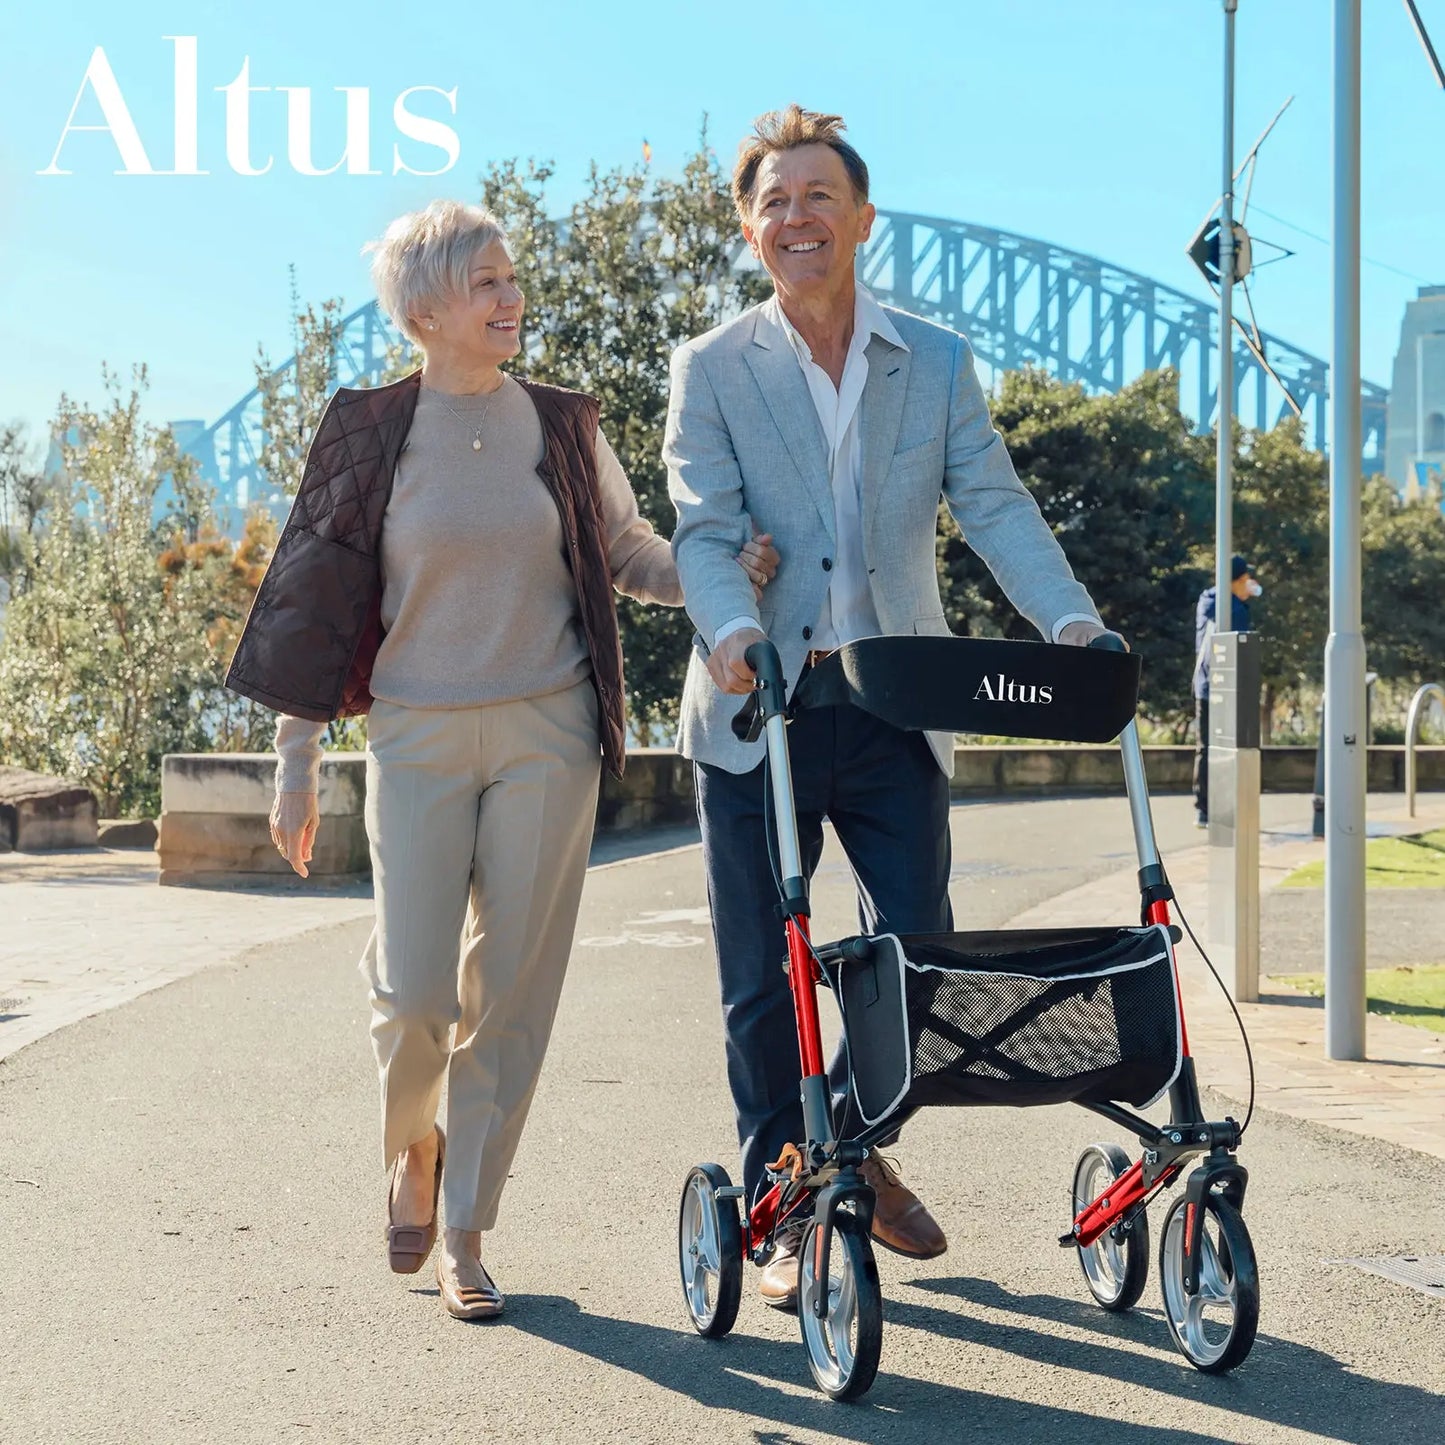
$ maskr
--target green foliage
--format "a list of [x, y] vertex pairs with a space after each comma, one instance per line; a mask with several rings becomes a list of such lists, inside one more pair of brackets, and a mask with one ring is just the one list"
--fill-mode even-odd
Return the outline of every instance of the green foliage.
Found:
[[[1240, 432], [1235, 439], [1235, 550], [1249, 557], [1265, 590], [1262, 597], [1250, 603], [1252, 624], [1265, 638], [1261, 659], [1264, 709], [1268, 717], [1278, 710], [1298, 716], [1306, 696], [1311, 700], [1303, 711], [1310, 714], [1322, 680], [1324, 646], [1328, 630], [1328, 465], [1323, 455], [1306, 447], [1302, 423], [1290, 418], [1268, 432]], [[1199, 560], [1213, 573], [1212, 523], [1206, 530]]]
[[21, 426], [0, 427], [0, 607], [16, 591], [23, 590], [29, 581], [28, 562], [33, 538], [41, 524], [51, 498], [51, 488], [45, 479], [40, 458]]
[[[661, 457], [672, 348], [766, 295], [770, 284], [757, 272], [734, 269], [730, 262], [741, 244], [724, 174], [706, 142], [706, 131], [679, 179], [654, 179], [644, 170], [591, 171], [587, 193], [562, 224], [548, 219], [545, 197], [550, 165], [509, 161], [491, 167], [483, 181], [483, 199], [508, 229], [526, 302], [526, 342], [516, 370], [533, 378], [585, 391], [599, 398], [603, 430], [631, 479], [642, 512], [662, 535], [670, 535], [674, 521]], [[618, 599], [631, 716], [644, 737], [675, 722], [692, 629], [683, 610], [649, 607]]]
[[335, 356], [342, 332], [341, 301], [333, 297], [317, 305], [300, 306], [292, 267], [291, 303], [294, 364], [283, 370], [276, 368], [262, 348], [254, 366], [260, 395], [264, 441], [257, 463], [261, 493], [273, 505], [288, 503], [296, 495], [308, 446], [336, 384]]
[[1365, 488], [1362, 529], [1364, 587], [1362, 607], [1370, 668], [1386, 678], [1416, 685], [1429, 681], [1445, 681], [1445, 522], [1438, 483], [1418, 499], [1402, 501], [1388, 484], [1376, 478]]
[[207, 742], [200, 709], [216, 674], [200, 619], [212, 611], [210, 580], [202, 568], [166, 573], [158, 564], [159, 542], [153, 520], [158, 494], [168, 484], [182, 500], [195, 495], [195, 461], [180, 455], [170, 431], [143, 425], [138, 414], [146, 377], [141, 369], [127, 399], [115, 378], [106, 373], [107, 406], [99, 413], [63, 398], [58, 423], [68, 484], [57, 489], [44, 525], [21, 537], [25, 583], [11, 598], [0, 643], [0, 756], [14, 764], [77, 778], [95, 789], [106, 815], [157, 811], [161, 755]]
[[[1033, 369], [1006, 375], [990, 409], [1018, 470], [1104, 619], [1125, 634], [1145, 659], [1142, 706], [1150, 716], [1180, 729], [1192, 711], [1193, 617], [1196, 598], [1208, 581], [1192, 555], [1192, 540], [1207, 531], [1212, 445], [1197, 435], [1179, 408], [1176, 378], [1169, 372], [1146, 374], [1114, 396], [1088, 396], [1082, 388]], [[941, 525], [940, 568], [946, 613], [955, 632], [1036, 639], [1036, 630], [1016, 612], [979, 558], [969, 550], [945, 511]]]

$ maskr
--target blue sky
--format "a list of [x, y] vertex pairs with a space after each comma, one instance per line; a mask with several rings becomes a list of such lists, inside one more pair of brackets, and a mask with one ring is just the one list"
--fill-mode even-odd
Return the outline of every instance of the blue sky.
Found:
[[[487, 161], [514, 155], [552, 158], [558, 209], [581, 190], [589, 163], [631, 165], [648, 138], [656, 171], [679, 168], [707, 111], [715, 147], [726, 158], [754, 114], [790, 100], [843, 113], [873, 172], [878, 205], [963, 219], [1045, 238], [1204, 295], [1183, 248], [1218, 190], [1222, 20], [1220, 0], [922, 0], [909, 6], [792, 0], [785, 6], [530, 0], [525, 5], [332, 3], [85, 2], [25, 6], [8, 17], [0, 73], [0, 417], [44, 426], [61, 392], [98, 400], [101, 366], [149, 365], [151, 417], [215, 419], [251, 387], [257, 343], [286, 355], [289, 263], [307, 300], [341, 295], [349, 308], [370, 297], [362, 246], [394, 215], [441, 193], [472, 197]], [[1300, 253], [1258, 274], [1255, 299], [1262, 326], [1303, 349], [1329, 355], [1329, 271], [1329, 229], [1330, 5], [1327, 0], [1240, 0], [1237, 133], [1240, 154], [1290, 93], [1297, 98], [1266, 148], [1253, 199], [1290, 226], [1255, 212], [1251, 229]], [[1445, 282], [1445, 106], [1398, 0], [1365, 0], [1363, 250], [1363, 328], [1364, 375], [1387, 385], [1403, 309], [1421, 282]], [[68, 176], [45, 176], [94, 47], [102, 46], [154, 167], [172, 166], [172, 35], [197, 37], [199, 164], [209, 176], [117, 176], [117, 147], [105, 133], [71, 133], [59, 155]], [[312, 90], [319, 164], [341, 153], [343, 102], [334, 86], [369, 88], [374, 175], [298, 176], [286, 161], [283, 85]], [[458, 91], [455, 118], [437, 96], [418, 96], [413, 108], [451, 123], [461, 146], [457, 165], [436, 178], [391, 174], [394, 97], [420, 85]], [[222, 95], [248, 56], [253, 87], [252, 157], [277, 156], [268, 175], [240, 177], [227, 166]], [[1445, 0], [1420, 0], [1438, 43], [1445, 47]], [[411, 165], [440, 165], [442, 152], [401, 139]], [[99, 121], [91, 94], [75, 120]]]

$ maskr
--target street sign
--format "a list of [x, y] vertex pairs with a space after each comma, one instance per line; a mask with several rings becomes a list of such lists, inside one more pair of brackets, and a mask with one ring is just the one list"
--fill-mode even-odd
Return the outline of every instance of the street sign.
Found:
[[[1220, 280], [1220, 222], [1217, 216], [1207, 221], [1191, 242], [1186, 251], [1205, 278], [1213, 285], [1218, 285]], [[1234, 223], [1231, 228], [1234, 239], [1234, 282], [1241, 282], [1250, 274], [1252, 263], [1252, 247], [1249, 235], [1242, 224]]]

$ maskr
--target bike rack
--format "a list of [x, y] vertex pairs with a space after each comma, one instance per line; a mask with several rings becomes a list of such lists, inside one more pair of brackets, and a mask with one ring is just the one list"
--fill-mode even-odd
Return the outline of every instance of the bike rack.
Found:
[[1427, 700], [1432, 698], [1445, 708], [1445, 687], [1438, 683], [1427, 683], [1420, 687], [1412, 699], [1408, 709], [1405, 738], [1405, 774], [1408, 817], [1413, 818], [1416, 812], [1415, 803], [1417, 772], [1415, 749], [1419, 727]]

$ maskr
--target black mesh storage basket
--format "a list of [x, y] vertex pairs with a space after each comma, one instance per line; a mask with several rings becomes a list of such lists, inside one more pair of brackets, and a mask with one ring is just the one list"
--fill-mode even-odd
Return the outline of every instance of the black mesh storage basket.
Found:
[[869, 962], [844, 961], [830, 972], [843, 1014], [855, 1099], [866, 1124], [928, 1105], [1033, 1105], [1114, 1101], [1144, 1108], [1163, 1094], [1178, 1073], [1182, 1054], [1177, 993], [1169, 933], [1163, 926], [878, 937]]

